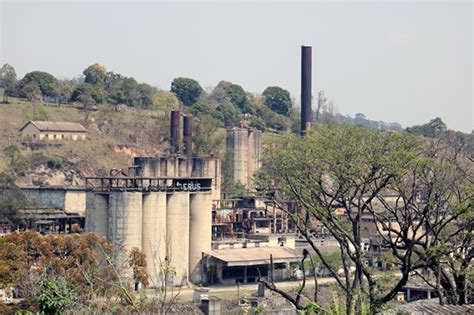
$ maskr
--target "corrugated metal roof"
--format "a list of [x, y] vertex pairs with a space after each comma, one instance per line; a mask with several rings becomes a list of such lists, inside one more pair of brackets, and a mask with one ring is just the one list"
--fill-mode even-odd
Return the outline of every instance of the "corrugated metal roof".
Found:
[[54, 131], [77, 132], [85, 132], [87, 131], [85, 127], [78, 123], [72, 122], [63, 122], [43, 121], [29, 121], [28, 123], [23, 126], [20, 130], [21, 131], [27, 126], [31, 123], [32, 124], [39, 130], [42, 131]]
[[474, 314], [474, 304], [462, 305], [439, 305], [439, 299], [435, 298], [436, 299], [422, 300], [414, 301], [398, 307], [395, 311], [404, 311], [414, 315], [445, 314]]
[[213, 250], [205, 253], [227, 263], [227, 266], [238, 266], [251, 265], [270, 264], [270, 254], [272, 256], [274, 263], [288, 262], [293, 261], [298, 261], [303, 255], [294, 250], [286, 247], [256, 247], [252, 248], [247, 248], [227, 249]]

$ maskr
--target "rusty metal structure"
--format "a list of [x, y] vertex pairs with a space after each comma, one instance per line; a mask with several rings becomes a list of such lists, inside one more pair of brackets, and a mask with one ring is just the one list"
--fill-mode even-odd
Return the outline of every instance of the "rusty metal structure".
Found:
[[208, 177], [192, 177], [188, 178], [178, 177], [146, 177], [124, 176], [107, 176], [103, 177], [86, 177], [86, 191], [98, 193], [106, 193], [114, 191], [121, 191], [156, 192], [160, 191], [165, 192], [196, 191], [211, 191], [212, 187], [212, 178]]
[[183, 130], [184, 150], [184, 154], [189, 157], [193, 155], [192, 138], [192, 126], [193, 120], [192, 116], [184, 116], [183, 119]]
[[180, 151], [180, 111], [173, 111], [171, 112], [170, 123], [170, 145], [171, 143], [170, 149], [170, 153], [174, 154], [178, 154]]
[[301, 134], [304, 135], [311, 129], [312, 119], [312, 108], [311, 104], [312, 100], [312, 47], [310, 46], [302, 46], [301, 49]]
[[[291, 221], [287, 212], [281, 210], [273, 203], [265, 199], [254, 196], [241, 196], [233, 199], [226, 199], [214, 200], [213, 205], [213, 241], [221, 241], [227, 239], [240, 239], [247, 238], [257, 234], [291, 234], [296, 232], [294, 224]], [[297, 211], [296, 204], [288, 203], [287, 208], [293, 212]]]

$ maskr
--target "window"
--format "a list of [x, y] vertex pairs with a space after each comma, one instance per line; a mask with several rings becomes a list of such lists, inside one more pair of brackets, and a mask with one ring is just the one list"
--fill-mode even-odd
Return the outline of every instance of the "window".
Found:
[[65, 136], [64, 135], [63, 133], [61, 136], [61, 137], [63, 140]]
[[54, 134], [53, 137], [55, 140], [57, 135], [55, 134]]

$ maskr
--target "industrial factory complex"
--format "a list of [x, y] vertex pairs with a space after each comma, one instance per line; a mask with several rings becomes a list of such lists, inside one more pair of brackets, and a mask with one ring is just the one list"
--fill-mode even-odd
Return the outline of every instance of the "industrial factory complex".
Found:
[[[177, 111], [171, 113], [171, 152], [166, 155], [150, 157], [136, 157], [133, 164], [126, 170], [112, 170], [110, 176], [86, 178], [86, 218], [85, 230], [105, 236], [110, 242], [121, 245], [126, 249], [139, 248], [146, 255], [148, 272], [152, 279], [159, 279], [159, 266], [166, 258], [176, 271], [172, 281], [175, 286], [191, 283], [217, 283], [256, 282], [258, 278], [267, 276], [270, 254], [281, 271], [276, 278], [283, 279], [291, 277], [291, 264], [300, 258], [295, 249], [295, 235], [284, 213], [262, 199], [254, 196], [243, 196], [232, 199], [221, 199], [221, 161], [215, 157], [198, 157], [192, 154], [192, 116], [183, 116]], [[233, 179], [249, 186], [252, 176], [259, 167], [261, 132], [247, 128], [228, 129], [227, 145], [232, 153]]]
[[[85, 186], [74, 185], [67, 187], [22, 187], [28, 198], [35, 201], [36, 208], [21, 210], [27, 228], [35, 229], [43, 233], [93, 232], [103, 236], [111, 243], [127, 251], [136, 248], [144, 253], [152, 285], [160, 281], [160, 267], [165, 261], [176, 270], [170, 282], [175, 286], [194, 284], [222, 284], [251, 283], [268, 277], [271, 258], [274, 265], [273, 278], [278, 281], [293, 278], [302, 251], [297, 249], [297, 231], [288, 214], [299, 210], [295, 207], [284, 211], [255, 191], [254, 174], [261, 166], [262, 132], [244, 125], [227, 129], [226, 150], [227, 180], [242, 184], [248, 193], [240, 196], [228, 195], [222, 189], [224, 180], [221, 160], [214, 156], [197, 156], [193, 150], [193, 117], [178, 111], [172, 111], [170, 116], [169, 152], [148, 156], [136, 156], [127, 169], [112, 169], [107, 176], [93, 176], [85, 178]], [[302, 46], [302, 134], [311, 128], [311, 47]], [[125, 254], [117, 260], [125, 262]]]

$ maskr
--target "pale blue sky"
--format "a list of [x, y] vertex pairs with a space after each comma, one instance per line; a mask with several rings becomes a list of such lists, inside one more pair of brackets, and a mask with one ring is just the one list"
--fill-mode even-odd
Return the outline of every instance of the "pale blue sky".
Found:
[[471, 2], [446, 3], [385, 2], [381, 3], [327, 2], [280, 2], [276, 3], [262, 2], [228, 3], [206, 2], [179, 3], [163, 2], [104, 2], [100, 3], [86, 2], [51, 3], [43, 2], [1, 2], [1, 49], [0, 62], [13, 65], [20, 77], [31, 70], [43, 70], [60, 77], [75, 77], [89, 65], [97, 62], [105, 65], [108, 69], [166, 89], [174, 77], [183, 76], [194, 78], [204, 86], [214, 86], [222, 79], [242, 85], [248, 91], [261, 93], [267, 86], [278, 85], [288, 89], [299, 103], [300, 87], [300, 45], [305, 44], [313, 45], [313, 95], [323, 89], [327, 97], [335, 102], [340, 113], [353, 115], [360, 111], [371, 119], [400, 122], [403, 126], [424, 123], [437, 116], [441, 117], [450, 128], [470, 132], [473, 127], [473, 26], [472, 22], [473, 6]]

